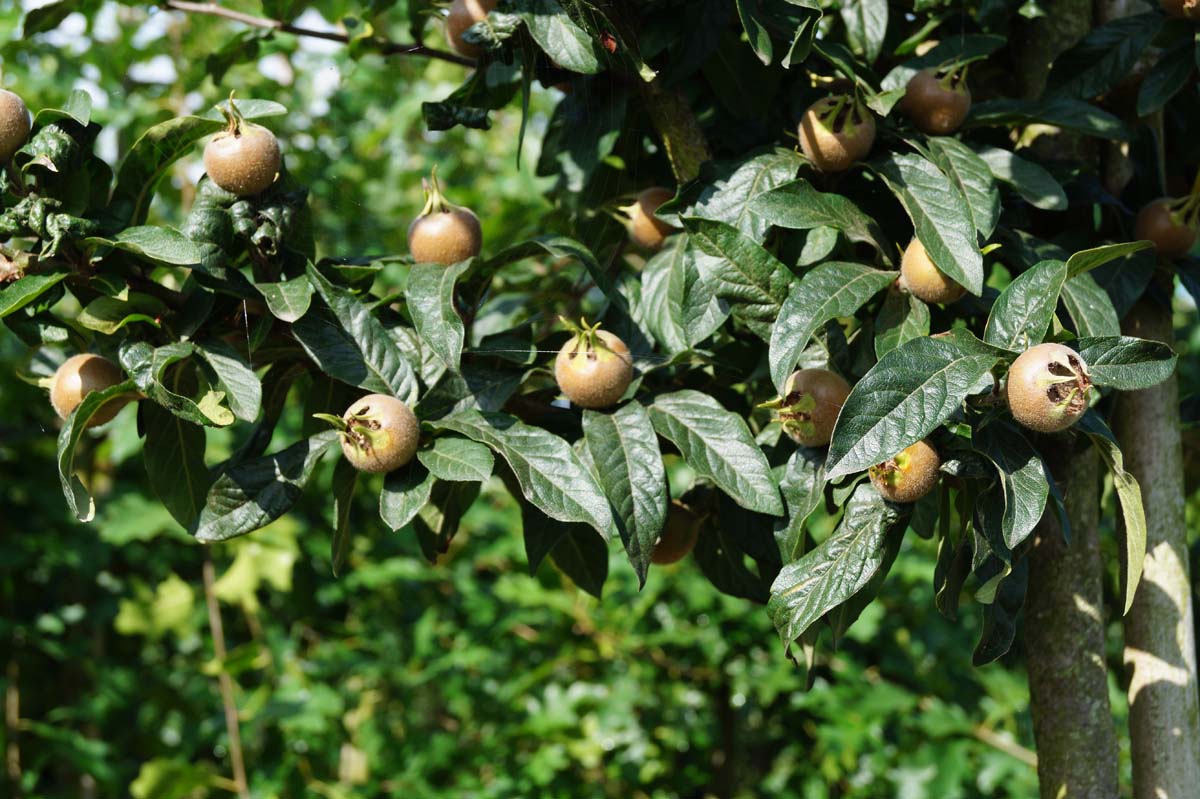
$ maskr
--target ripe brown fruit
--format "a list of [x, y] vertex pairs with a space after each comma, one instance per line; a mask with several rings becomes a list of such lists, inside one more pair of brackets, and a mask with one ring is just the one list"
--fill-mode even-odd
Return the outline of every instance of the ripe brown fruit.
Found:
[[28, 140], [31, 129], [31, 119], [27, 107], [19, 96], [9, 90], [0, 90], [0, 162], [7, 163], [13, 156]]
[[261, 126], [246, 122], [233, 114], [229, 129], [215, 135], [205, 147], [203, 159], [205, 169], [209, 177], [222, 189], [239, 196], [252, 196], [263, 192], [274, 183], [281, 167], [282, 159], [278, 141], [272, 132]]
[[[86, 396], [95, 391], [102, 391], [125, 381], [121, 369], [111, 361], [99, 355], [86, 353], [73, 356], [65, 361], [56, 371], [52, 380], [50, 398], [53, 407], [60, 418], [65, 419], [75, 410]], [[110, 422], [129, 401], [128, 397], [119, 397], [109, 401], [99, 408], [88, 421], [86, 427], [93, 427]]]
[[462, 36], [472, 25], [486, 18], [489, 12], [495, 8], [498, 0], [453, 0], [446, 19], [446, 36], [453, 49], [462, 55], [472, 58], [478, 58], [483, 52], [483, 48], [465, 41]]
[[936, 449], [923, 439], [908, 447], [892, 458], [869, 469], [869, 476], [872, 483], [886, 500], [899, 503], [912, 503], [929, 493], [937, 485], [941, 461]]
[[1135, 239], [1152, 241], [1159, 255], [1168, 258], [1179, 257], [1188, 253], [1195, 244], [1197, 233], [1196, 224], [1188, 218], [1187, 202], [1165, 197], [1153, 201], [1142, 208], [1137, 215], [1135, 222]]
[[345, 457], [357, 470], [372, 473], [386, 473], [406, 465], [415, 455], [420, 440], [420, 425], [413, 411], [402, 401], [389, 395], [370, 394], [354, 402], [341, 417], [319, 414], [315, 415], [333, 424], [341, 432], [341, 445]]
[[599, 325], [589, 326], [584, 320], [582, 328], [575, 328], [575, 335], [563, 345], [555, 359], [555, 378], [562, 393], [574, 404], [586, 408], [599, 409], [612, 406], [621, 398], [634, 378], [630, 350], [620, 338], [606, 331], [599, 330]]
[[971, 106], [971, 93], [965, 82], [965, 74], [962, 70], [940, 76], [935, 68], [919, 71], [909, 82], [902, 103], [903, 110], [909, 115], [916, 127], [927, 134], [940, 136], [949, 135], [957, 131], [967, 116]]
[[1175, 18], [1191, 20], [1200, 20], [1200, 0], [1161, 0], [1161, 5], [1167, 15]]
[[1086, 364], [1078, 353], [1066, 346], [1055, 343], [1043, 343], [1027, 350], [1016, 359], [1009, 370], [1005, 389], [1010, 411], [1015, 419], [1025, 427], [1039, 432], [1050, 433], [1063, 430], [1074, 424], [1088, 410], [1091, 381]]
[[924, 245], [914, 236], [902, 255], [900, 284], [915, 296], [927, 303], [949, 304], [965, 295], [966, 289], [940, 271], [932, 261]]
[[782, 428], [796, 443], [809, 447], [822, 447], [829, 444], [838, 415], [851, 390], [849, 384], [840, 376], [829, 370], [816, 368], [797, 370], [788, 379], [778, 406], [778, 417], [782, 423]]
[[666, 565], [675, 563], [681, 560], [691, 552], [697, 540], [702, 518], [678, 501], [672, 501], [664, 527], [655, 543], [651, 558], [652, 563], [658, 565]]
[[421, 213], [410, 225], [408, 231], [408, 242], [410, 251], [415, 262], [451, 265], [479, 255], [482, 245], [482, 231], [478, 218], [470, 209], [449, 203], [442, 194], [435, 170], [428, 181], [423, 181], [426, 197], [426, 203]]
[[655, 216], [656, 209], [674, 196], [674, 192], [664, 187], [651, 187], [641, 192], [632, 204], [622, 209], [628, 218], [626, 228], [630, 239], [636, 244], [650, 251], [658, 251], [662, 246], [666, 237], [676, 231], [673, 227]]
[[823, 98], [812, 105], [802, 115], [798, 132], [801, 147], [804, 155], [822, 172], [837, 172], [846, 170], [869, 153], [875, 140], [876, 128], [873, 116], [863, 105], [850, 96], [841, 95]]

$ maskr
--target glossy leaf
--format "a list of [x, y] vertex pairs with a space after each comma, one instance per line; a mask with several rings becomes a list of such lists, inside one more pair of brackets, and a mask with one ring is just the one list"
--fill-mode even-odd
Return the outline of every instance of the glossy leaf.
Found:
[[1037, 163], [1003, 149], [992, 147], [986, 147], [978, 150], [978, 155], [985, 162], [996, 179], [1012, 186], [1021, 197], [1035, 207], [1043, 210], [1062, 211], [1067, 209], [1068, 201], [1064, 190], [1057, 180], [1046, 170]]
[[1000, 213], [999, 197], [991, 169], [983, 159], [958, 139], [947, 137], [930, 137], [927, 143], [935, 162], [956, 187], [966, 200], [968, 213], [976, 230], [985, 240], [990, 237], [998, 221]]
[[1052, 478], [1038, 453], [1017, 428], [1002, 421], [993, 421], [974, 431], [973, 440], [974, 447], [988, 458], [996, 469], [998, 481], [995, 488], [1002, 500], [1001, 526], [1005, 543], [1009, 550], [1013, 550], [1031, 534], [1042, 516], [1049, 493], [1048, 483]]
[[984, 339], [989, 344], [1019, 352], [1042, 342], [1053, 318], [1061, 290], [1067, 278], [1067, 264], [1061, 261], [1047, 260], [1039, 263], [1019, 275], [1007, 286], [993, 305], [985, 330]]
[[146, 434], [143, 455], [149, 485], [159, 499], [179, 524], [186, 528], [195, 521], [204, 506], [210, 485], [209, 473], [205, 463], [206, 436], [202, 427], [181, 419], [155, 403], [146, 402], [141, 409]]
[[1088, 367], [1089, 373], [1095, 385], [1126, 391], [1145, 389], [1159, 384], [1168, 379], [1175, 371], [1177, 356], [1170, 346], [1160, 342], [1124, 336], [1097, 338], [1082, 338], [1073, 343]]
[[470, 267], [470, 260], [449, 266], [429, 263], [414, 265], [410, 271], [406, 290], [407, 306], [417, 332], [426, 343], [450, 369], [457, 369], [460, 361], [465, 333], [463, 322], [454, 305], [454, 293], [456, 280]]
[[432, 448], [418, 451], [418, 459], [435, 478], [447, 481], [485, 481], [491, 476], [494, 469], [494, 456], [487, 446], [473, 440], [451, 436], [440, 436], [434, 440]]
[[876, 221], [864, 212], [851, 200], [842, 195], [817, 191], [807, 180], [797, 179], [759, 195], [749, 205], [751, 211], [772, 225], [788, 229], [809, 230], [821, 227], [833, 228], [842, 232], [852, 241], [867, 243], [876, 248], [886, 260], [892, 256], [890, 243]]

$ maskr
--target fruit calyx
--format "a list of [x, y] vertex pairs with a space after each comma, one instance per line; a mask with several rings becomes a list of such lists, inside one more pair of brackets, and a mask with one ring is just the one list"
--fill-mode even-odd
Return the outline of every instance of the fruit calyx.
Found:
[[599, 335], [600, 323], [589, 325], [586, 319], [581, 317], [579, 326], [560, 315], [559, 320], [574, 336], [574, 347], [569, 351], [568, 356], [573, 359], [581, 353], [591, 362], [609, 357], [620, 357], [620, 355], [612, 350]]
[[339, 434], [344, 441], [368, 454], [384, 447], [390, 442], [390, 436], [383, 432], [383, 426], [377, 414], [369, 410], [342, 417], [324, 413], [314, 413], [313, 417], [329, 423]]
[[1045, 393], [1047, 398], [1062, 416], [1076, 416], [1086, 408], [1092, 381], [1080, 359], [1073, 355], [1067, 357], [1067, 364], [1057, 359], [1048, 362], [1044, 373], [1037, 378], [1037, 384]]
[[852, 137], [856, 134], [858, 127], [869, 123], [869, 113], [857, 95], [841, 94], [826, 98], [817, 102], [820, 107], [816, 111], [818, 119], [825, 128], [836, 134], [841, 134]]
[[227, 124], [224, 132], [237, 138], [242, 137], [242, 132], [243, 124], [248, 124], [235, 103], [235, 91], [231, 90], [226, 106], [218, 105], [218, 109], [226, 120]]
[[448, 202], [442, 193], [437, 176], [437, 166], [433, 165], [429, 179], [421, 178], [426, 201], [418, 217], [425, 217], [435, 213], [451, 213], [460, 210], [460, 206], [456, 206]]
[[849, 384], [840, 376], [830, 370], [813, 368], [796, 371], [786, 381], [782, 396], [761, 404], [757, 407], [774, 410], [784, 432], [797, 443], [809, 447], [822, 447], [828, 445], [838, 416], [851, 390]]

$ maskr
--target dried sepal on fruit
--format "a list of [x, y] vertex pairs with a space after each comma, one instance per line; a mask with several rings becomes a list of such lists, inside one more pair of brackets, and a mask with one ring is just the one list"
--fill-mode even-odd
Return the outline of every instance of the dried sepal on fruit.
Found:
[[435, 166], [429, 179], [422, 181], [426, 202], [419, 216], [410, 224], [407, 235], [410, 252], [415, 262], [451, 265], [480, 254], [482, 246], [482, 233], [479, 219], [470, 209], [449, 203], [442, 193]]
[[827, 369], [812, 368], [799, 370], [790, 375], [785, 384], [783, 395], [759, 406], [774, 410], [784, 432], [798, 444], [809, 447], [823, 447], [829, 444], [837, 418], [851, 390], [850, 386], [842, 377]]
[[1012, 415], [1022, 426], [1035, 431], [1049, 433], [1061, 431], [1072, 425], [1088, 411], [1092, 383], [1087, 365], [1078, 353], [1066, 346], [1055, 343], [1043, 343], [1028, 349], [1017, 358], [1009, 369], [1005, 387], [1006, 398]]
[[477, 58], [484, 52], [482, 47], [465, 41], [464, 35], [468, 29], [478, 22], [484, 20], [497, 4], [497, 0], [453, 0], [449, 8], [445, 23], [446, 38], [455, 51], [470, 58]]
[[415, 455], [420, 439], [420, 424], [412, 410], [402, 401], [395, 397], [382, 394], [371, 394], [361, 398], [351, 405], [341, 417], [325, 414], [313, 415], [329, 423], [340, 432], [342, 452], [353, 467], [360, 471], [372, 473], [387, 473], [408, 464]]
[[0, 89], [0, 162], [7, 163], [28, 140], [31, 130], [31, 119], [30, 114], [22, 98], [11, 91]]
[[228, 123], [226, 129], [214, 135], [205, 148], [203, 158], [205, 170], [211, 180], [220, 188], [238, 196], [252, 196], [263, 192], [275, 182], [282, 166], [282, 157], [278, 141], [274, 134], [266, 128], [246, 121], [238, 110], [232, 92], [227, 105], [220, 108]]
[[600, 409], [612, 406], [622, 397], [632, 381], [634, 373], [631, 354], [626, 344], [614, 334], [599, 329], [600, 324], [590, 325], [583, 319], [578, 327], [563, 318], [563, 322], [575, 334], [560, 348], [555, 361], [555, 378], [562, 393], [574, 404], [585, 408]]
[[703, 518], [678, 500], [673, 500], [670, 505], [664, 527], [655, 542], [650, 561], [657, 565], [666, 565], [676, 563], [688, 555], [695, 546]]
[[899, 503], [912, 503], [929, 493], [938, 483], [941, 460], [935, 448], [924, 439], [909, 446], [887, 461], [871, 467], [868, 471], [871, 482], [886, 500]]
[[[86, 396], [95, 391], [102, 391], [124, 382], [124, 375], [116, 364], [104, 357], [89, 352], [69, 357], [56, 371], [50, 383], [50, 401], [58, 416], [65, 420], [79, 405]], [[128, 395], [109, 400], [97, 410], [88, 421], [86, 427], [93, 427], [110, 422], [131, 399]]]
[[926, 134], [941, 136], [949, 135], [957, 131], [969, 113], [972, 101], [971, 94], [966, 82], [967, 70], [965, 66], [961, 68], [952, 67], [948, 69], [931, 68], [919, 71], [909, 80], [900, 108], [912, 119], [915, 126]]
[[1200, 224], [1200, 195], [1195, 194], [1181, 198], [1163, 197], [1150, 202], [1139, 211], [1135, 220], [1134, 239], [1151, 241], [1159, 255], [1168, 258], [1180, 257], [1188, 253], [1195, 244]]
[[630, 240], [644, 249], [655, 252], [661, 249], [666, 237], [677, 231], [675, 228], [656, 217], [655, 213], [659, 207], [674, 196], [674, 192], [664, 187], [651, 187], [639, 193], [634, 202], [621, 208], [626, 229]]
[[940, 271], [929, 256], [925, 247], [918, 238], [914, 237], [904, 251], [901, 262], [900, 286], [924, 302], [947, 304], [958, 300], [966, 293], [966, 289]]
[[846, 170], [869, 153], [874, 143], [876, 132], [874, 117], [864, 104], [855, 96], [842, 94], [823, 98], [811, 105], [801, 117], [798, 134], [802, 152], [822, 172], [837, 172]]

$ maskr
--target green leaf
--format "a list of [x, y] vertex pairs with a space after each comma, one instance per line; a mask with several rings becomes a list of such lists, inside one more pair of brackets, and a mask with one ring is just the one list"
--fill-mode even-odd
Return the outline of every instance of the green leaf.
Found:
[[728, 527], [708, 519], [701, 527], [693, 553], [693, 558], [705, 576], [722, 593], [760, 603], [766, 602], [769, 596], [770, 580], [755, 573], [746, 565], [746, 553], [741, 544], [744, 530]]
[[388, 474], [385, 479], [383, 489], [380, 495], [380, 517], [393, 532], [399, 530], [411, 522], [418, 513], [429, 501], [436, 478], [418, 461]]
[[883, 79], [881, 87], [885, 90], [904, 89], [915, 74], [925, 68], [941, 66], [947, 62], [961, 64], [986, 57], [1007, 44], [1009, 39], [1005, 36], [980, 34], [960, 34], [944, 38], [928, 51], [893, 68]]
[[821, 227], [833, 228], [842, 232], [852, 241], [863, 242], [875, 247], [885, 259], [891, 258], [891, 244], [875, 220], [862, 211], [850, 200], [842, 195], [817, 191], [807, 180], [797, 179], [759, 195], [750, 204], [750, 210], [770, 224], [789, 229], [809, 230]]
[[1081, 336], [1120, 336], [1120, 322], [1110, 297], [1099, 285], [1091, 274], [1086, 273], [1067, 280], [1062, 289], [1061, 298], [1074, 323], [1077, 334]]
[[1000, 201], [990, 166], [972, 150], [957, 139], [948, 137], [930, 137], [927, 142], [934, 161], [957, 188], [965, 199], [968, 213], [976, 230], [985, 240], [991, 235], [1000, 216]]
[[[682, 215], [726, 222], [760, 244], [765, 239], [770, 222], [759, 214], [755, 206], [759, 197], [793, 178], [802, 163], [802, 159], [795, 151], [777, 148], [769, 152], [756, 155], [740, 162], [732, 163], [706, 162], [701, 168], [698, 195]], [[669, 221], [678, 223], [678, 217], [661, 208], [659, 214]]]
[[967, 396], [981, 390], [984, 381], [990, 389], [989, 372], [999, 359], [995, 354], [966, 351], [945, 339], [919, 338], [905, 344], [884, 356], [853, 388], [838, 418], [826, 461], [829, 480], [860, 471], [891, 458], [910, 445], [924, 438], [957, 411]]
[[898, 199], [913, 223], [916, 235], [939, 270], [977, 296], [981, 295], [983, 283], [982, 255], [977, 244], [975, 227], [972, 222], [966, 201], [956, 187], [937, 166], [922, 157], [906, 154], [890, 154], [878, 166], [878, 172]]
[[762, 451], [755, 442], [743, 418], [726, 410], [714, 398], [696, 391], [687, 389], [655, 397], [648, 410], [656, 432], [676, 445], [686, 462], [701, 476], [710, 479], [736, 502], [747, 509], [775, 516], [783, 515], [784, 509], [774, 476]]
[[1038, 100], [1000, 99], [986, 101], [974, 105], [966, 123], [967, 127], [991, 126], [1009, 128], [1035, 123], [1053, 125], [1069, 131], [1108, 140], [1127, 141], [1132, 137], [1130, 129], [1116, 117], [1082, 100], [1060, 97]]
[[206, 503], [199, 517], [190, 529], [193, 535], [202, 542], [222, 541], [251, 532], [265, 526], [288, 512], [299, 498], [321, 457], [338, 439], [338, 432], [329, 430], [300, 441], [277, 453], [237, 464], [220, 475], [209, 490]]
[[736, 0], [735, 4], [744, 30], [751, 47], [761, 62], [765, 65], [769, 65], [773, 57], [773, 50], [769, 31], [760, 18], [763, 14], [759, 4], [759, 0]]
[[663, 248], [646, 262], [641, 275], [641, 298], [645, 325], [662, 348], [672, 354], [682, 352], [690, 346], [685, 326], [683, 305], [688, 266], [686, 236], [676, 236], [668, 239]]
[[78, 10], [79, 0], [58, 0], [58, 2], [52, 2], [30, 9], [25, 15], [22, 27], [22, 35], [24, 39], [29, 39], [37, 34], [46, 32], [56, 28], [72, 13]]
[[1042, 210], [1063, 211], [1068, 208], [1068, 201], [1064, 190], [1057, 180], [1046, 170], [1038, 164], [1003, 149], [992, 147], [984, 147], [978, 151], [978, 155], [988, 166], [995, 178], [1012, 186], [1020, 196], [1033, 206]]
[[984, 605], [984, 623], [979, 642], [972, 656], [972, 664], [977, 667], [992, 662], [1008, 652], [1015, 637], [1017, 619], [1027, 592], [1029, 567], [1027, 559], [1022, 559], [1013, 564], [1012, 571], [1003, 578], [997, 587], [993, 601]]
[[314, 288], [305, 274], [286, 281], [278, 282], [256, 283], [255, 286], [261, 294], [269, 310], [273, 316], [289, 324], [297, 321], [305, 315], [309, 309]]
[[555, 177], [557, 188], [572, 194], [582, 195], [586, 187], [611, 153], [621, 133], [626, 117], [626, 109], [629, 93], [619, 87], [607, 87], [605, 113], [595, 113], [594, 100], [588, 92], [574, 91], [562, 99], [555, 108], [544, 136], [537, 166], [537, 175]]
[[464, 482], [435, 482], [431, 492], [430, 501], [423, 506], [412, 521], [412, 526], [425, 557], [432, 563], [436, 563], [438, 557], [446, 552], [465, 515], [480, 493], [481, 485], [476, 481]]
[[147, 226], [125, 228], [112, 238], [94, 236], [87, 238], [84, 243], [89, 246], [106, 246], [123, 251], [157, 264], [181, 266], [191, 266], [201, 263], [203, 257], [200, 247], [182, 234], [172, 228]]
[[1198, 50], [1193, 37], [1185, 37], [1161, 54], [1141, 83], [1137, 101], [1137, 115], [1144, 118], [1162, 109], [1176, 95], [1185, 88], [1193, 71], [1197, 67], [1196, 54]]
[[69, 273], [64, 271], [54, 273], [25, 275], [0, 291], [0, 318], [3, 318], [31, 303], [44, 293], [62, 281]]
[[179, 524], [186, 528], [196, 520], [204, 504], [211, 483], [205, 461], [206, 436], [201, 426], [183, 420], [154, 403], [144, 403], [142, 422], [145, 432], [144, 460], [149, 484], [154, 493]]
[[1165, 17], [1156, 11], [1120, 17], [1092, 30], [1082, 39], [1055, 58], [1046, 85], [1046, 94], [1086, 99], [1094, 98], [1106, 93], [1131, 75], [1138, 60], [1162, 27]]
[[457, 437], [441, 436], [435, 439], [432, 448], [418, 452], [418, 459], [435, 478], [446, 481], [485, 481], [491, 476], [494, 469], [494, 456], [486, 445], [471, 440]]
[[[231, 410], [223, 404], [225, 393], [209, 391], [197, 401], [181, 392], [181, 383], [187, 375], [178, 367], [169, 377], [166, 373], [169, 367], [195, 354], [195, 346], [188, 342], [178, 342], [155, 348], [145, 342], [127, 341], [120, 349], [120, 363], [136, 383], [138, 388], [152, 400], [184, 420], [207, 426], [228, 426], [236, 420]], [[171, 379], [170, 387], [163, 381]]]
[[344, 572], [344, 568], [352, 543], [352, 531], [350, 525], [350, 515], [353, 504], [353, 497], [359, 473], [347, 459], [339, 459], [335, 466], [331, 482], [331, 492], [333, 500], [334, 531], [331, 540], [331, 570], [336, 578]]
[[876, 357], [881, 358], [889, 352], [913, 339], [929, 335], [930, 329], [930, 311], [926, 304], [912, 295], [895, 288], [889, 290], [875, 322], [875, 339], [874, 344]]
[[452, 370], [458, 370], [465, 334], [463, 323], [455, 307], [454, 300], [455, 283], [473, 263], [469, 260], [449, 266], [434, 263], [416, 264], [410, 269], [406, 291], [407, 306], [417, 332], [434, 353]]
[[597, 43], [597, 37], [583, 28], [573, 20], [556, 0], [519, 0], [512, 5], [525, 23], [532, 37], [551, 60], [563, 69], [586, 74], [594, 74], [600, 71], [603, 57]]
[[333, 318], [318, 314], [316, 308], [312, 309], [292, 328], [298, 339], [324, 372], [334, 378], [370, 391], [392, 395], [411, 405], [415, 402], [418, 388], [415, 374], [393, 339], [367, 306], [348, 292], [334, 285], [310, 263], [306, 269], [309, 279], [330, 310]]
[[583, 414], [584, 440], [602, 487], [612, 505], [617, 526], [629, 560], [638, 576], [640, 586], [644, 585], [655, 542], [665, 524], [669, 494], [665, 471], [654, 428], [646, 409], [636, 402], [629, 402], [610, 414], [586, 409]]
[[682, 220], [692, 244], [714, 259], [707, 274], [715, 296], [729, 301], [736, 315], [755, 321], [769, 322], [775, 319], [793, 281], [792, 273], [763, 247], [727, 223], [693, 217]]
[[262, 402], [262, 385], [254, 370], [237, 351], [227, 343], [218, 339], [210, 339], [201, 344], [195, 344], [195, 351], [206, 360], [216, 374], [220, 385], [226, 392], [226, 399], [235, 417], [252, 423], [258, 416]]
[[846, 506], [845, 514], [837, 529], [822, 543], [798, 560], [783, 567], [772, 585], [768, 611], [782, 641], [787, 645], [799, 638], [813, 623], [864, 588], [883, 564], [888, 548], [888, 537], [903, 535], [907, 525], [908, 508], [885, 502], [870, 483], [860, 483]]
[[94, 516], [95, 508], [93, 499], [74, 472], [73, 463], [75, 450], [88, 422], [100, 408], [112, 400], [136, 390], [134, 381], [129, 380], [101, 391], [94, 391], [86, 395], [80, 403], [64, 422], [57, 440], [57, 462], [61, 486], [70, 509], [80, 521], [89, 522]]
[[84, 328], [96, 331], [106, 335], [112, 335], [129, 324], [141, 322], [160, 327], [159, 319], [169, 311], [168, 306], [158, 298], [144, 293], [123, 291], [122, 298], [105, 296], [96, 297], [83, 308], [76, 318], [77, 323]]
[[516, 477], [525, 498], [552, 518], [564, 522], [578, 522], [590, 525], [606, 538], [610, 536], [614, 523], [608, 500], [593, 476], [582, 464], [569, 445], [562, 439], [545, 430], [527, 425], [506, 414], [463, 411], [431, 423], [434, 427], [456, 432], [487, 445], [503, 457]]
[[984, 340], [990, 344], [1018, 352], [1042, 342], [1051, 323], [1061, 290], [1067, 278], [1067, 264], [1058, 260], [1045, 260], [1022, 273], [1007, 286], [993, 305], [986, 326]]
[[593, 531], [582, 525], [567, 525], [565, 532], [558, 539], [549, 553], [556, 566], [576, 583], [584, 591], [598, 599], [602, 597], [602, 589], [608, 573], [608, 556], [605, 538], [596, 535]]
[[1123, 336], [1096, 338], [1082, 338], [1073, 343], [1088, 367], [1089, 373], [1095, 385], [1125, 391], [1146, 389], [1168, 380], [1176, 368], [1177, 356], [1170, 346], [1160, 342]]
[[886, 0], [845, 0], [840, 7], [841, 16], [846, 28], [847, 38], [855, 53], [863, 56], [868, 64], [874, 63], [879, 56], [887, 30], [888, 22], [888, 4]]
[[1153, 247], [1153, 243], [1146, 241], [1134, 241], [1103, 245], [1095, 248], [1079, 251], [1071, 255], [1067, 262], [1068, 274], [1070, 278], [1075, 278], [1107, 263]]
[[975, 449], [987, 457], [997, 469], [998, 481], [992, 489], [999, 499], [1001, 524], [1004, 540], [1009, 550], [1013, 550], [1031, 534], [1042, 516], [1049, 493], [1048, 485], [1051, 478], [1039, 454], [1016, 427], [1001, 421], [995, 420], [974, 431], [973, 442]]
[[871, 298], [896, 280], [897, 272], [876, 270], [865, 265], [845, 262], [829, 262], [812, 269], [792, 288], [782, 306], [772, 329], [769, 350], [770, 374], [776, 389], [780, 392], [813, 334], [830, 319], [852, 315]]
[[786, 517], [776, 523], [775, 537], [784, 564], [792, 563], [806, 552], [805, 540], [805, 523], [810, 514], [817, 509], [824, 497], [825, 473], [824, 466], [825, 454], [822, 449], [800, 447], [795, 450], [781, 469], [779, 484], [786, 506]]
[[1125, 551], [1123, 581], [1123, 615], [1129, 612], [1142, 574], [1146, 552], [1147, 529], [1140, 487], [1134, 476], [1125, 470], [1122, 455], [1115, 437], [1099, 415], [1093, 410], [1089, 410], [1075, 427], [1087, 434], [1107, 465], [1112, 475], [1114, 488], [1121, 505]]

